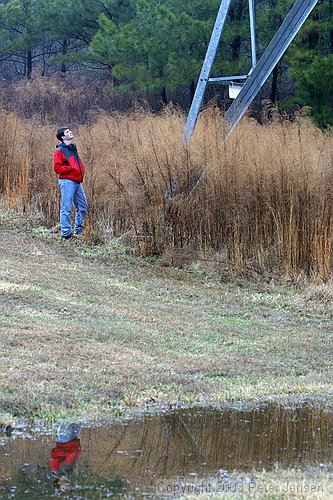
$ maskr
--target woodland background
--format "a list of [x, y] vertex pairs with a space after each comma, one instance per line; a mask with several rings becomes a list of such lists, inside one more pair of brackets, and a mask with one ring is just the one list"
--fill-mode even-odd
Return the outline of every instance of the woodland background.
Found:
[[[57, 228], [59, 216], [59, 191], [52, 163], [56, 128], [63, 125], [72, 127], [87, 170], [85, 185], [89, 206], [85, 235], [87, 244], [106, 243], [116, 238], [144, 256], [160, 256], [177, 265], [205, 260], [225, 274], [297, 280], [304, 275], [327, 282], [332, 277], [333, 255], [333, 136], [331, 126], [333, 122], [333, 39], [332, 0], [321, 0], [261, 91], [247, 114], [225, 145], [222, 140], [221, 123], [223, 112], [230, 104], [226, 87], [210, 88], [191, 143], [186, 148], [180, 143], [185, 120], [221, 0], [79, 0], [3, 0], [0, 7], [0, 129], [0, 181], [1, 203], [3, 207], [37, 215], [48, 229]], [[233, 0], [220, 49], [213, 70], [213, 75], [242, 74], [250, 70], [250, 37], [247, 0]], [[263, 52], [290, 8], [290, 0], [259, 0], [256, 4], [258, 57]]]
[[[13, 101], [19, 100], [13, 85], [25, 79], [42, 78], [44, 82], [53, 77], [67, 77], [67, 87], [84, 85], [87, 102], [79, 110], [77, 119], [87, 120], [86, 110], [91, 108], [92, 103], [108, 111], [126, 111], [135, 104], [148, 105], [150, 109], [157, 110], [170, 101], [184, 109], [189, 107], [221, 0], [69, 0], [2, 0], [0, 7], [0, 70], [6, 92], [5, 99], [7, 107], [15, 107]], [[281, 61], [277, 64], [269, 81], [257, 99], [257, 103], [267, 99], [289, 113], [301, 106], [306, 107], [317, 125], [324, 127], [333, 123], [333, 4], [332, 0], [321, 0]], [[243, 74], [251, 69], [248, 0], [233, 0], [213, 71], [216, 76]], [[293, 2], [289, 0], [258, 0], [255, 5], [257, 28], [257, 48], [259, 57], [277, 30]], [[211, 88], [206, 100], [214, 99], [222, 109], [228, 105], [226, 88]], [[37, 100], [32, 111], [26, 103], [23, 111], [28, 115], [37, 110]], [[44, 101], [44, 114], [51, 115]]]

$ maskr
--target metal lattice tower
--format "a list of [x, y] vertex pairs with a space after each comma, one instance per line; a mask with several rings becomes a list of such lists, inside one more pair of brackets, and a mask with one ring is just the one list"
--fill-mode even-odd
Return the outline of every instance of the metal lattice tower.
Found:
[[225, 127], [224, 134], [224, 141], [229, 136], [244, 114], [247, 109], [294, 38], [315, 6], [318, 0], [297, 0], [291, 9], [258, 62], [256, 58], [254, 0], [249, 0], [249, 5], [251, 40], [252, 67], [247, 75], [234, 76], [215, 78], [210, 78], [211, 71], [228, 12], [231, 0], [222, 0], [197, 85], [195, 93], [186, 123], [183, 136], [184, 145], [189, 141], [195, 126], [206, 89], [208, 84], [217, 84], [238, 81], [245, 81], [240, 92], [224, 116]]

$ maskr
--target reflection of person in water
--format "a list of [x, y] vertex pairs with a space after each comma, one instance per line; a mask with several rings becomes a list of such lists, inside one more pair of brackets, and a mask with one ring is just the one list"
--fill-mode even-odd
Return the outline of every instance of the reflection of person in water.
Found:
[[51, 450], [50, 459], [50, 464], [54, 486], [62, 492], [69, 490], [70, 486], [69, 480], [67, 475], [69, 471], [73, 469], [79, 458], [81, 453], [81, 447], [79, 438], [80, 428], [77, 424], [64, 424], [58, 430], [56, 441], [56, 446]]

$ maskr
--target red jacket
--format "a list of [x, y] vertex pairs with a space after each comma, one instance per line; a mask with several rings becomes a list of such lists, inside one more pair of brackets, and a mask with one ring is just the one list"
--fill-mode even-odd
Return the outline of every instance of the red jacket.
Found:
[[80, 456], [81, 452], [80, 440], [77, 438], [69, 442], [63, 443], [57, 443], [55, 447], [51, 450], [50, 461], [50, 466], [53, 473], [63, 473], [69, 468], [74, 466]]
[[78, 182], [82, 182], [84, 177], [85, 170], [82, 162], [78, 154], [77, 149], [75, 144], [71, 144], [67, 145], [62, 142], [56, 145], [56, 150], [54, 154], [54, 170], [58, 175], [60, 179], [69, 179]]

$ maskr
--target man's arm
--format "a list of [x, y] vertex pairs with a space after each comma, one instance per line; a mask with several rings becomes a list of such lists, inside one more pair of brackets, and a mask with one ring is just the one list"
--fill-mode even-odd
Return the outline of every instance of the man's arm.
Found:
[[68, 174], [72, 169], [68, 164], [65, 157], [61, 151], [57, 150], [56, 150], [54, 154], [54, 171], [59, 175], [61, 175]]

